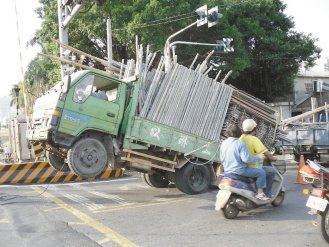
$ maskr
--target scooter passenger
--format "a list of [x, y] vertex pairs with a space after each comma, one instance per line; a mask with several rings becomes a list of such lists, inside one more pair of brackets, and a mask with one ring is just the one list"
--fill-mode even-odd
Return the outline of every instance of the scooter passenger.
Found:
[[265, 195], [263, 190], [266, 186], [266, 178], [264, 169], [252, 168], [248, 168], [246, 163], [250, 163], [257, 162], [263, 160], [264, 156], [263, 154], [259, 154], [252, 156], [250, 155], [246, 145], [239, 139], [242, 133], [240, 129], [237, 125], [232, 125], [226, 130], [225, 134], [228, 138], [222, 142], [220, 149], [220, 157], [225, 173], [231, 173], [243, 176], [252, 178], [256, 178], [256, 182], [257, 190], [256, 198], [265, 201], [270, 199]]
[[[258, 154], [262, 154], [264, 155], [266, 160], [269, 161], [276, 161], [277, 159], [276, 157], [271, 154], [258, 137], [256, 137], [256, 133], [257, 123], [252, 119], [247, 119], [243, 121], [242, 126], [243, 133], [240, 138], [240, 140], [244, 142], [249, 150], [249, 154], [252, 155]], [[267, 197], [272, 197], [272, 186], [275, 174], [276, 173], [272, 166], [263, 166], [263, 162], [252, 162], [247, 165], [247, 167], [252, 168], [261, 168], [265, 170], [266, 176], [266, 183], [267, 185], [264, 191]]]

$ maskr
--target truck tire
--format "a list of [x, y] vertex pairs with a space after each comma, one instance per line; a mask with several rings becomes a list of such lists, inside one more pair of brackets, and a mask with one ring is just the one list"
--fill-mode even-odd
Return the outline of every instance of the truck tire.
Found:
[[158, 174], [150, 174], [142, 173], [142, 178], [146, 184], [147, 184], [151, 187], [158, 188], [167, 188], [170, 182], [167, 180], [162, 176]]
[[94, 177], [98, 175], [105, 170], [108, 164], [108, 154], [106, 149], [102, 142], [94, 138], [83, 138], [76, 142], [73, 146], [68, 152], [68, 163], [69, 167], [73, 173], [84, 178], [89, 178]]
[[65, 163], [65, 159], [55, 155], [56, 154], [51, 153], [48, 151], [46, 151], [46, 157], [51, 167], [58, 171], [65, 173], [66, 173], [70, 171], [69, 167], [67, 163]]
[[201, 193], [207, 190], [210, 184], [210, 174], [209, 170], [205, 165], [188, 163], [185, 166], [180, 169], [177, 169], [175, 173], [175, 184], [177, 188], [178, 189], [183, 192], [187, 194], [192, 194], [190, 195]]

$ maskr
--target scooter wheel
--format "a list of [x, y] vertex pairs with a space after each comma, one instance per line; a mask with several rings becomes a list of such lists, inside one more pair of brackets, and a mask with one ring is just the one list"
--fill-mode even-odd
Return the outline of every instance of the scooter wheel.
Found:
[[280, 192], [271, 204], [272, 204], [272, 206], [276, 207], [280, 206], [283, 202], [285, 197], [285, 193], [284, 191], [280, 191]]
[[232, 219], [236, 218], [240, 211], [236, 206], [230, 203], [227, 203], [224, 207], [223, 209], [222, 207], [223, 216], [227, 219]]

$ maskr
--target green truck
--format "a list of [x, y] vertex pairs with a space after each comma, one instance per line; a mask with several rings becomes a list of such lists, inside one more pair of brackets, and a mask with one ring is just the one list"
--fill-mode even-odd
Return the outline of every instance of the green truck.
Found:
[[228, 85], [217, 82], [198, 72], [176, 64], [168, 73], [150, 71], [139, 77], [134, 76], [120, 80], [106, 73], [89, 70], [81, 70], [66, 77], [43, 96], [37, 99], [34, 106], [32, 124], [28, 137], [29, 141], [42, 143], [47, 158], [51, 166], [63, 172], [71, 171], [80, 176], [87, 178], [96, 176], [109, 166], [134, 170], [142, 173], [143, 180], [152, 187], [161, 188], [167, 187], [169, 183], [174, 183], [178, 189], [187, 194], [201, 193], [216, 182], [215, 172], [219, 165], [218, 153], [225, 127], [233, 123], [241, 123], [245, 118], [252, 117], [258, 120], [259, 126], [263, 126], [264, 138], [269, 144], [275, 139], [276, 127], [275, 111], [264, 103]]

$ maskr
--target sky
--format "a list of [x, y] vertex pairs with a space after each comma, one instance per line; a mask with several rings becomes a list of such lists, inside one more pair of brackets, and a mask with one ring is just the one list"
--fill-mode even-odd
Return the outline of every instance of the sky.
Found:
[[[34, 12], [38, 5], [38, 0], [10, 0], [8, 1], [2, 1], [1, 6], [3, 11], [0, 16], [0, 29], [3, 34], [0, 40], [0, 53], [2, 57], [0, 61], [1, 78], [0, 97], [4, 96], [8, 96], [14, 84], [17, 84], [23, 77], [21, 72], [20, 49], [22, 53], [23, 71], [25, 72], [27, 65], [36, 55], [40, 48], [26, 47], [26, 42], [32, 38], [36, 30], [40, 28], [41, 22]], [[313, 37], [319, 38], [317, 45], [323, 49], [322, 54], [322, 58], [329, 57], [329, 34], [327, 25], [329, 22], [329, 0], [282, 0], [287, 5], [286, 14], [293, 17], [296, 25], [296, 30], [305, 34], [312, 33]], [[18, 44], [18, 36], [16, 24], [15, 5], [15, 1], [17, 6], [19, 30], [19, 35], [21, 42], [21, 48]], [[312, 70], [323, 71], [323, 60], [321, 65]]]

